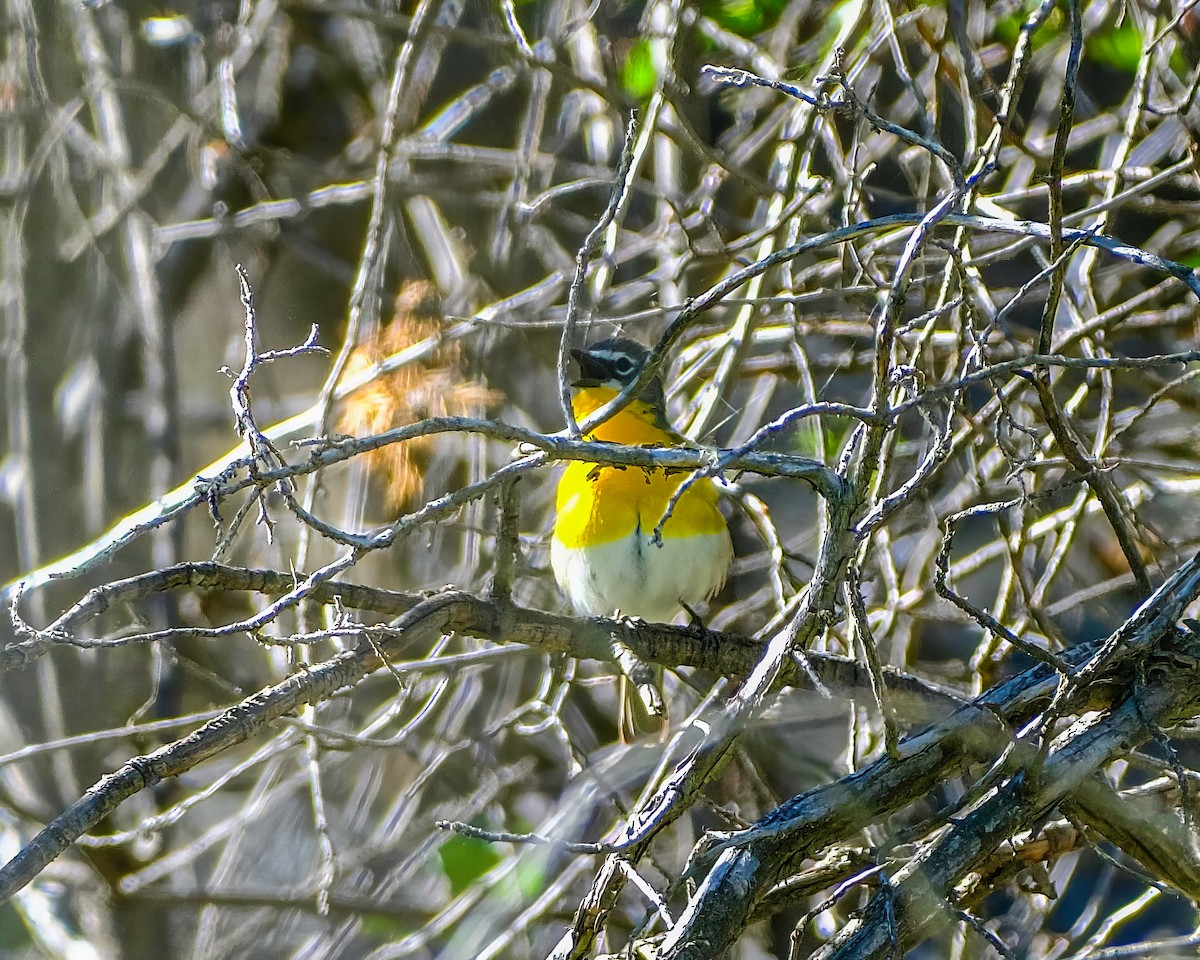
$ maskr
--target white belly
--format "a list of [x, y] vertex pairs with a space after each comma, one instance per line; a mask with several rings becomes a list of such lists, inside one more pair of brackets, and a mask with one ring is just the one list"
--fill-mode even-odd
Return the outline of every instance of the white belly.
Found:
[[595, 616], [609, 616], [616, 612], [651, 622], [671, 622], [684, 605], [696, 605], [712, 596], [723, 585], [732, 557], [732, 548], [728, 532], [722, 532], [679, 538], [665, 538], [661, 547], [655, 546], [644, 532], [636, 532], [623, 539], [592, 547], [571, 549], [552, 539], [551, 561], [559, 586], [578, 613]]

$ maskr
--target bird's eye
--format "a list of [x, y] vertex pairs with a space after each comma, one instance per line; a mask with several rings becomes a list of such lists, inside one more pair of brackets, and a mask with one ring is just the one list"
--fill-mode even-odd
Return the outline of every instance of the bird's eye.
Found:
[[635, 368], [635, 363], [631, 358], [625, 355], [622, 355], [615, 358], [612, 364], [613, 372], [620, 377], [625, 377], [631, 374]]

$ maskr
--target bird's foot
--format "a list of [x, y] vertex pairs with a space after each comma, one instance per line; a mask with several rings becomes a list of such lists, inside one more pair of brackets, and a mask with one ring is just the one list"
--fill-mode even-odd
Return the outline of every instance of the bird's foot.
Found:
[[681, 607], [689, 615], [689, 622], [688, 626], [690, 630], [701, 634], [705, 634], [709, 632], [708, 628], [699, 614], [689, 605], [680, 601]]

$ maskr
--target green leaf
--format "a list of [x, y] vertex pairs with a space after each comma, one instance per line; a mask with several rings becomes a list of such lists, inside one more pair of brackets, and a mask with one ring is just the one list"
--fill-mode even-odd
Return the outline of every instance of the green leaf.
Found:
[[442, 869], [451, 885], [452, 893], [456, 896], [499, 863], [503, 857], [494, 848], [493, 844], [471, 837], [454, 834], [441, 845], [438, 851]]
[[544, 858], [538, 857], [536, 858], [528, 858], [518, 863], [515, 872], [516, 883], [525, 902], [529, 902], [533, 900], [545, 890], [547, 877]]
[[1182, 45], [1177, 44], [1173, 49], [1170, 55], [1168, 62], [1169, 67], [1181, 81], [1187, 78], [1191, 68], [1187, 58], [1182, 51]]
[[10, 950], [14, 956], [19, 952], [23, 954], [31, 947], [32, 942], [19, 914], [11, 903], [0, 906], [0, 949], [7, 955]]
[[1178, 262], [1182, 263], [1192, 269], [1200, 269], [1200, 249], [1196, 249], [1178, 258]]
[[720, 2], [712, 2], [705, 4], [705, 10], [717, 23], [725, 29], [740, 36], [747, 37], [754, 35], [762, 29], [765, 20], [764, 12], [754, 0], [720, 0]]
[[1088, 53], [1097, 61], [1108, 65], [1128, 73], [1136, 72], [1142, 53], [1142, 36], [1134, 24], [1127, 19], [1121, 26], [1099, 32], [1088, 39], [1087, 46]]
[[364, 913], [360, 918], [363, 933], [378, 940], [385, 941], [400, 940], [418, 930], [410, 923], [404, 922], [399, 919], [368, 913]]
[[701, 8], [703, 15], [713, 20], [723, 29], [739, 36], [749, 38], [773, 26], [787, 5], [787, 0], [704, 0]]
[[654, 90], [658, 79], [654, 63], [650, 40], [640, 39], [630, 48], [621, 72], [622, 85], [629, 96], [639, 101], [647, 100]]
[[[1014, 49], [1022, 28], [1030, 15], [1039, 4], [1034, 0], [1026, 0], [1024, 7], [1015, 10], [1010, 14], [997, 20], [993, 29], [993, 37], [1010, 50]], [[1057, 31], [1064, 28], [1066, 22], [1060, 8], [1055, 8], [1033, 36], [1033, 49], [1039, 49], [1056, 36]]]

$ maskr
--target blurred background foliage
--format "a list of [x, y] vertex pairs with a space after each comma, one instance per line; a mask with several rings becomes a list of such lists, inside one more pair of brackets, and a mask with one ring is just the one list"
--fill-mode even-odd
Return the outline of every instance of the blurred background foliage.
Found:
[[[330, 356], [299, 356], [263, 366], [252, 381], [256, 417], [292, 441], [331, 431], [363, 436], [432, 415], [484, 415], [549, 433], [560, 428], [554, 364], [577, 249], [607, 204], [630, 110], [641, 115], [632, 188], [588, 275], [580, 336], [657, 336], [681, 305], [736, 269], [808, 236], [890, 213], [926, 212], [953, 184], [932, 154], [849, 111], [818, 110], [774, 90], [706, 81], [705, 63], [735, 67], [832, 97], [836, 64], [873, 113], [941, 144], [968, 167], [993, 129], [1001, 88], [1035, 4], [842, 0], [676, 0], [380, 3], [375, 0], [5, 0], [0, 88], [5, 410], [0, 486], [0, 581], [9, 582], [97, 539], [118, 519], [191, 480], [236, 445], [224, 368], [241, 369], [245, 345], [234, 263], [245, 264], [256, 296], [260, 349], [290, 348], [316, 323]], [[591, 880], [593, 858], [440, 834], [434, 820], [598, 838], [655, 775], [656, 746], [615, 744], [612, 670], [500, 649], [494, 660], [401, 684], [383, 671], [307, 716], [120, 807], [103, 837], [61, 859], [27, 897], [0, 908], [0, 953], [14, 957], [541, 957], [556, 940]], [[1095, 503], [1055, 449], [1031, 397], [981, 380], [951, 424], [961, 435], [949, 465], [880, 528], [864, 564], [868, 606], [882, 661], [975, 692], [1027, 664], [934, 594], [932, 572], [945, 518], [973, 504], [1025, 497], [1017, 509], [960, 525], [954, 583], [1019, 634], [1054, 647], [1107, 634], [1138, 602], [1129, 565]], [[254, 636], [65, 651], [0, 676], [0, 859], [110, 769], [298, 667], [294, 653], [268, 641], [322, 624], [324, 612], [301, 607]], [[733, 447], [782, 412], [814, 399], [866, 403], [874, 338], [872, 314], [909, 231], [894, 228], [788, 260], [735, 292], [688, 330], [666, 362], [672, 417], [694, 440]], [[1067, 220], [1200, 267], [1197, 94], [1200, 29], [1194, 5], [1096, 0], [1084, 5], [1084, 47], [1063, 183]], [[1056, 393], [1131, 505], [1145, 558], [1169, 570], [1199, 543], [1197, 389], [1192, 369], [1061, 372]], [[948, 235], [924, 251], [906, 303], [898, 356], [920, 388], [1032, 350], [1045, 294], [1046, 248], [1025, 238]], [[1147, 880], [1116, 850], [1083, 842], [1046, 862], [1046, 883], [1018, 879], [993, 891], [983, 912], [1018, 957], [1069, 957], [1197, 927], [1195, 903]], [[664, 890], [701, 831], [756, 817], [783, 799], [847, 773], [881, 748], [877, 720], [855, 706], [791, 692], [773, 705], [708, 799], [658, 842], [649, 872]], [[22, 601], [25, 618], [44, 626], [93, 585], [192, 559], [309, 572], [341, 551], [271, 502], [268, 525], [248, 498], [153, 529], [83, 576], [48, 583]], [[728, 501], [738, 555], [731, 582], [705, 613], [710, 626], [765, 636], [794, 606], [817, 550], [816, 497], [799, 483], [736, 476]], [[1195, 348], [1198, 312], [1181, 284], [1125, 261], [1082, 249], [1071, 258], [1057, 344], [1075, 356], [1146, 356]], [[366, 530], [493, 472], [513, 451], [477, 436], [449, 434], [385, 450], [304, 482], [309, 509], [344, 530]], [[1061, 5], [1037, 28], [996, 169], [973, 196], [976, 213], [1042, 221], [1069, 38]], [[399, 590], [487, 589], [495, 544], [495, 504], [483, 499], [354, 566], [351, 579]], [[227, 623], [261, 608], [257, 597], [186, 590], [108, 611], [98, 635]], [[546, 565], [552, 471], [522, 483], [520, 603], [562, 609]], [[898, 423], [881, 497], [910, 477], [931, 446], [930, 421], [913, 411]], [[770, 439], [775, 448], [835, 462], [854, 425], [830, 416]], [[736, 957], [786, 956], [793, 929], [819, 895], [766, 918], [738, 945]], [[964, 785], [947, 782], [943, 794], [864, 833], [862, 849], [962, 798]], [[804, 923], [793, 948], [803, 957], [847, 919], [857, 893]], [[914, 957], [987, 956], [961, 928], [937, 934]], [[1151, 782], [1165, 761], [1155, 749], [1108, 772], [1122, 786]], [[690, 674], [672, 693], [676, 722], [697, 704], [719, 678]], [[613, 948], [647, 916], [641, 894], [626, 894], [613, 918]], [[390, 357], [395, 365], [323, 410], [317, 401]], [[489, 648], [452, 635], [409, 659]], [[844, 622], [821, 640], [824, 651], [854, 653]], [[1175, 746], [1195, 768], [1194, 738]]]

